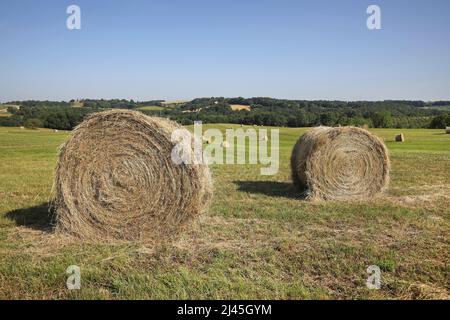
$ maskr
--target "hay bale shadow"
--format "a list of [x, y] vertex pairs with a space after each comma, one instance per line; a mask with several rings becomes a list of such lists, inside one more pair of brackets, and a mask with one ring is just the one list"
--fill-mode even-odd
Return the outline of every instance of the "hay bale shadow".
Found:
[[29, 228], [46, 232], [52, 232], [55, 220], [53, 215], [49, 209], [49, 203], [45, 203], [37, 206], [17, 209], [7, 212], [5, 216], [9, 219], [14, 220], [17, 225], [27, 227]]
[[233, 181], [238, 187], [238, 191], [252, 193], [257, 194], [261, 194], [273, 197], [282, 197], [290, 199], [305, 200], [306, 194], [301, 192], [290, 182], [263, 181]]

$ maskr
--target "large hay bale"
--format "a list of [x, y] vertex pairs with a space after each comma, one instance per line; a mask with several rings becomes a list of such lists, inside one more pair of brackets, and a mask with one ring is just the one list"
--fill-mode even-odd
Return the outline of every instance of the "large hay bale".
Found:
[[291, 159], [292, 178], [295, 184], [311, 199], [334, 200], [362, 199], [372, 197], [384, 191], [388, 187], [390, 163], [387, 149], [381, 140], [364, 129], [353, 127], [339, 127], [335, 128], [319, 127], [313, 129], [306, 133], [298, 140], [293, 149]]
[[139, 112], [123, 110], [114, 110], [92, 114], [74, 130], [69, 140], [61, 147], [54, 184], [55, 196], [53, 207], [56, 212], [57, 230], [69, 233], [84, 239], [158, 239], [174, 235], [189, 221], [207, 209], [212, 193], [211, 177], [207, 165], [181, 164], [177, 165], [172, 160], [171, 155], [175, 142], [170, 141], [173, 130], [183, 128], [174, 122], [160, 118], [149, 117]]
[[450, 134], [450, 127], [446, 127], [446, 131], [445, 129], [446, 134]]
[[395, 136], [395, 141], [398, 142], [404, 142], [405, 140], [403, 133], [399, 133], [401, 134]]

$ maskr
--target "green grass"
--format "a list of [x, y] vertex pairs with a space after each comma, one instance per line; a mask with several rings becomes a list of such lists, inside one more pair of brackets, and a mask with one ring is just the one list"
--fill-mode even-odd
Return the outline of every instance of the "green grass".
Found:
[[139, 110], [154, 111], [164, 110], [168, 108], [167, 107], [157, 106], [144, 106], [136, 108]]
[[443, 111], [450, 111], [450, 105], [444, 105], [440, 106], [431, 106], [425, 108], [430, 109], [431, 109]]
[[5, 109], [9, 108], [7, 107], [12, 107], [19, 108], [19, 106], [17, 105], [4, 104], [0, 104], [0, 110]]
[[[22, 130], [18, 128], [0, 128], [0, 298], [9, 299], [17, 298], [146, 299], [270, 298], [279, 299], [343, 298], [348, 299], [360, 298], [379, 299], [448, 298], [450, 209], [450, 135], [445, 135], [442, 130], [374, 129], [374, 133], [384, 139], [390, 151], [392, 163], [391, 184], [388, 194], [380, 200], [347, 203], [339, 202], [313, 203], [302, 200], [290, 183], [289, 162], [290, 151], [296, 140], [306, 129], [280, 129], [280, 172], [274, 176], [261, 176], [257, 165], [212, 165], [215, 184], [214, 199], [209, 213], [201, 217], [197, 223], [177, 241], [153, 247], [139, 242], [85, 243], [55, 235], [51, 230], [46, 204], [49, 199], [58, 147], [68, 136], [68, 132], [45, 130]], [[66, 268], [73, 264], [80, 266], [82, 274], [82, 290], [66, 290]], [[374, 264], [381, 268], [383, 284], [381, 290], [368, 290], [365, 285], [367, 267]], [[407, 142], [395, 143], [392, 138], [400, 132], [404, 133]], [[232, 125], [213, 125], [222, 129], [236, 127]]]

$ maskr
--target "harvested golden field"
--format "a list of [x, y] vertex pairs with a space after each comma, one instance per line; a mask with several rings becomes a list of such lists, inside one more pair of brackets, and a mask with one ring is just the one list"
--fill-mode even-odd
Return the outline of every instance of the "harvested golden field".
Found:
[[251, 110], [251, 107], [247, 105], [243, 105], [233, 104], [234, 105], [230, 105], [230, 108], [234, 111], [246, 110], [249, 111]]

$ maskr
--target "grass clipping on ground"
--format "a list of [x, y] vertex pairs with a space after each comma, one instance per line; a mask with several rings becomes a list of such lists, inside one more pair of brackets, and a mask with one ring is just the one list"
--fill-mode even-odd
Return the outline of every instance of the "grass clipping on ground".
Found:
[[[54, 199], [52, 205], [56, 215], [56, 230], [68, 233], [84, 239], [118, 239], [129, 240], [148, 239], [160, 240], [177, 234], [193, 218], [200, 214], [208, 208], [212, 192], [212, 184], [209, 168], [205, 165], [174, 164], [170, 155], [176, 143], [171, 141], [171, 135], [174, 130], [182, 128], [174, 122], [161, 118], [149, 117], [139, 112], [123, 110], [112, 110], [91, 115], [75, 129], [67, 142], [61, 146], [54, 184]], [[192, 135], [185, 130], [192, 140]]]
[[326, 200], [346, 200], [371, 198], [383, 192], [388, 187], [390, 163], [387, 149], [381, 140], [366, 130], [354, 127], [317, 127], [307, 132], [298, 140], [293, 149], [291, 157], [291, 168], [293, 181], [300, 189], [306, 193], [309, 199]]

